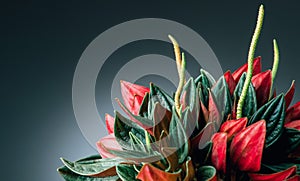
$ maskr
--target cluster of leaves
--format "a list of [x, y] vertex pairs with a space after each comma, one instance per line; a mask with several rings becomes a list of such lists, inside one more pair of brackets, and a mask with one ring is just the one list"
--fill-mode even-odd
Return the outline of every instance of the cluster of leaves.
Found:
[[174, 105], [174, 98], [152, 83], [149, 88], [123, 81], [121, 83], [121, 87], [124, 104], [117, 100], [127, 117], [115, 111], [115, 116], [106, 115], [106, 123], [109, 135], [99, 140], [97, 146], [101, 156], [95, 156], [74, 162], [62, 159], [65, 166], [58, 169], [59, 173], [67, 180], [141, 180], [145, 181], [168, 180], [229, 180], [299, 180], [300, 168], [300, 102], [290, 107], [295, 88], [294, 81], [286, 94], [275, 95], [272, 91], [272, 75], [270, 70], [261, 73], [261, 60], [259, 56], [254, 60], [253, 77], [245, 99], [242, 118], [236, 119], [237, 102], [241, 95], [242, 89], [246, 78], [247, 64], [232, 73], [228, 71], [216, 82], [208, 72], [202, 70], [196, 79], [191, 78], [186, 82], [180, 97], [181, 111], [177, 112]]

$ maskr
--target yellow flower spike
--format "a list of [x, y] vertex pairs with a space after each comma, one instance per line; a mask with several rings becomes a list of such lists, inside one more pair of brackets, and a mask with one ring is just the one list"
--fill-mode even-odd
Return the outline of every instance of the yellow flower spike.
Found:
[[181, 112], [180, 97], [184, 84], [185, 80], [185, 71], [186, 63], [184, 53], [182, 53], [182, 59], [180, 71], [179, 76], [179, 82], [175, 95], [175, 107], [177, 112], [179, 116], [181, 116]]

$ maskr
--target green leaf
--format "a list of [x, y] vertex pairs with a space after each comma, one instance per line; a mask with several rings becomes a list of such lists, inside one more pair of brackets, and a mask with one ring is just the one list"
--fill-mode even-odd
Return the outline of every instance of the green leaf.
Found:
[[129, 132], [130, 139], [131, 141], [130, 140], [132, 148], [132, 149], [136, 151], [142, 151], [146, 152], [146, 150], [145, 146], [139, 138], [135, 136], [132, 132]]
[[[257, 110], [257, 104], [255, 90], [252, 84], [253, 83], [250, 83], [246, 96], [243, 108], [242, 109], [242, 117], [246, 117], [250, 118]], [[246, 77], [246, 73], [243, 73], [235, 89], [234, 94], [234, 101], [237, 103], [241, 95], [242, 91], [245, 81]]]
[[144, 129], [134, 122], [124, 117], [118, 112], [116, 112], [115, 115], [115, 119], [114, 132], [116, 139], [120, 145], [121, 146], [124, 148], [128, 149], [132, 149], [131, 144], [132, 142], [129, 133], [133, 134], [134, 135], [144, 144], [146, 144], [144, 132]]
[[195, 127], [199, 127], [198, 123], [200, 110], [199, 94], [198, 93], [199, 91], [195, 84], [193, 79], [191, 78], [190, 78], [184, 87], [181, 96], [181, 104], [184, 110], [182, 114], [184, 118], [183, 119], [183, 126], [188, 136], [189, 135], [190, 136], [193, 132], [195, 129]]
[[139, 163], [144, 162], [149, 162], [151, 163], [162, 159], [163, 157], [159, 152], [155, 151], [150, 152], [146, 152], [131, 150], [124, 150], [120, 151], [116, 150], [108, 150], [110, 153], [119, 157], [123, 158], [127, 160], [134, 161]]
[[276, 164], [262, 164], [262, 170], [267, 173], [281, 172], [282, 171], [295, 165], [297, 166], [297, 173], [299, 176], [300, 172], [300, 159], [298, 158], [294, 159], [289, 159], [284, 162], [283, 162]]
[[216, 169], [214, 167], [210, 166], [203, 166], [199, 168], [198, 169], [196, 175], [197, 176], [197, 180], [200, 181], [210, 181], [217, 180], [216, 171]]
[[181, 95], [181, 105], [184, 107], [183, 110], [188, 106], [191, 111], [195, 109], [198, 111], [199, 111], [199, 94], [198, 96], [196, 86], [193, 79], [194, 78], [190, 78], [184, 86]]
[[[292, 128], [284, 128], [284, 132], [283, 133], [276, 143], [264, 150], [264, 161], [268, 163], [278, 163], [286, 160], [286, 159], [289, 155], [290, 154], [295, 152], [296, 150], [300, 145], [300, 131], [297, 130]], [[274, 154], [277, 155], [276, 158], [276, 160], [274, 160]]]
[[158, 141], [161, 139], [160, 137], [163, 131], [166, 133], [166, 136], [169, 132], [169, 126], [171, 121], [172, 115], [172, 113], [161, 105], [159, 104], [161, 103], [155, 103], [153, 115], [154, 125], [155, 125], [153, 128], [153, 134], [156, 141]]
[[221, 115], [223, 115], [222, 120], [222, 122], [226, 121], [229, 114], [231, 114], [232, 108], [232, 100], [228, 86], [224, 76], [222, 76], [213, 87], [211, 90], [215, 97], [215, 99], [217, 103], [220, 110]]
[[175, 147], [178, 149], [177, 152], [178, 160], [179, 164], [182, 164], [185, 160], [187, 156], [189, 151], [188, 147], [189, 147], [188, 143], [188, 139], [187, 137], [181, 121], [176, 112], [175, 107], [173, 107], [171, 123], [170, 124], [169, 133], [168, 137], [170, 142], [170, 147]]
[[119, 176], [115, 175], [117, 176], [106, 177], [102, 178], [96, 177], [92, 177], [79, 175], [73, 172], [66, 167], [64, 166], [57, 169], [57, 170], [62, 177], [63, 177], [65, 181], [114, 181], [119, 180]]
[[111, 176], [115, 175], [115, 171], [114, 167], [118, 164], [125, 161], [124, 159], [118, 158], [109, 158], [92, 160], [86, 161], [76, 162], [72, 162], [65, 159], [61, 158], [61, 160], [66, 167], [73, 172], [79, 175], [86, 176], [93, 176], [97, 175], [102, 177], [105, 176]]
[[136, 178], [136, 177], [138, 173], [139, 172], [135, 172], [137, 171], [135, 170], [133, 165], [125, 164], [118, 164], [116, 168], [118, 176], [124, 181], [130, 181], [139, 180], [137, 179]]
[[274, 98], [273, 98], [273, 99], [263, 106], [253, 115], [248, 123], [248, 125], [252, 124], [262, 119], [266, 121], [266, 129], [267, 127], [266, 139], [265, 143], [266, 147], [268, 147], [275, 143], [279, 138], [282, 134], [284, 130], [285, 109], [285, 102], [283, 94], [282, 94]]
[[174, 105], [174, 100], [164, 91], [152, 83], [150, 85], [149, 102], [148, 107], [148, 111], [149, 119], [152, 119], [152, 116], [155, 103], [157, 103], [157, 102], [164, 107], [170, 111], [172, 110], [172, 106]]
[[212, 75], [203, 69], [200, 70], [200, 74], [195, 80], [196, 85], [198, 85], [200, 83], [208, 88], [210, 88], [215, 84], [215, 80]]
[[286, 137], [287, 151], [286, 149], [287, 154], [291, 153], [299, 147], [300, 143], [300, 131], [296, 129], [290, 128], [285, 128], [284, 137]]
[[149, 128], [153, 126], [153, 124], [152, 120], [149, 119], [145, 117], [135, 115], [122, 103], [121, 102], [119, 99], [116, 99], [117, 102], [123, 111], [130, 117], [131, 121], [132, 121], [138, 124], [144, 128]]
[[200, 102], [207, 108], [208, 108], [208, 104], [209, 94], [208, 90], [215, 84], [215, 80], [214, 79], [209, 73], [202, 69], [200, 70], [200, 74], [195, 80], [195, 84], [197, 85], [199, 93]]
[[147, 92], [144, 97], [142, 103], [140, 107], [139, 114], [139, 115], [143, 117], [148, 118], [148, 109], [149, 97], [149, 93]]
[[98, 154], [95, 155], [89, 156], [85, 158], [78, 160], [75, 162], [82, 163], [88, 163], [95, 162], [95, 160], [98, 160], [103, 158]]
[[209, 91], [209, 88], [200, 83], [198, 84], [197, 85], [197, 90], [198, 88], [200, 102], [207, 108], [208, 108]]

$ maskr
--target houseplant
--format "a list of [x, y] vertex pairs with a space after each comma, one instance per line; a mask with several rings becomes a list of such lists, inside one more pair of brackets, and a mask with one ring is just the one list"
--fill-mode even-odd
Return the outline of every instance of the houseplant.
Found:
[[274, 62], [272, 70], [261, 71], [261, 57], [255, 58], [255, 49], [262, 27], [264, 12], [263, 5], [259, 10], [256, 26], [249, 50], [247, 63], [232, 73], [228, 71], [216, 81], [207, 71], [201, 69], [199, 77], [186, 80], [185, 75], [185, 56], [181, 52], [177, 42], [171, 35], [169, 37], [174, 47], [175, 56], [179, 77], [179, 83], [174, 96], [170, 96], [158, 86], [151, 83], [148, 88], [121, 80], [121, 89], [123, 102], [116, 100], [127, 115], [127, 118], [116, 111], [114, 117], [106, 115], [106, 124], [109, 135], [100, 139], [97, 145], [100, 155], [93, 156], [72, 162], [62, 158], [63, 166], [57, 170], [65, 180], [143, 180], [147, 181], [164, 180], [269, 180], [300, 180], [300, 154], [300, 102], [290, 106], [295, 90], [294, 81], [286, 93], [276, 94], [273, 87], [279, 62], [279, 52], [276, 40], [274, 40]]

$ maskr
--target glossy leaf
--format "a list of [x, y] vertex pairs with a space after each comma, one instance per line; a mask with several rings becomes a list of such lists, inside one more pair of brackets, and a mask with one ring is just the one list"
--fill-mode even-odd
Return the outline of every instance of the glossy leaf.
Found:
[[147, 118], [148, 118], [148, 111], [149, 97], [149, 93], [147, 92], [144, 97], [140, 107], [139, 113], [139, 117], [140, 116]]
[[210, 90], [209, 93], [209, 103], [208, 107], [209, 115], [208, 122], [210, 122], [214, 123], [216, 132], [219, 128], [221, 124], [222, 120], [222, 116], [219, 110], [219, 104], [218, 106], [217, 101], [214, 95]]
[[228, 139], [231, 139], [232, 135], [233, 136], [245, 128], [247, 124], [248, 119], [244, 117], [245, 118], [241, 118], [236, 120], [230, 120], [226, 121], [221, 125], [220, 132], [226, 132], [227, 134]]
[[285, 95], [286, 109], [287, 109], [292, 101], [295, 91], [295, 81], [292, 81], [292, 83], [289, 89]]
[[292, 128], [296, 129], [300, 131], [300, 120], [296, 120], [289, 122], [284, 125], [286, 128]]
[[145, 139], [145, 133], [144, 129], [137, 124], [128, 119], [124, 117], [118, 112], [116, 112], [115, 115], [116, 115], [115, 119], [114, 132], [116, 139], [120, 145], [121, 146], [126, 149], [131, 149], [131, 145], [130, 133], [134, 135], [145, 144], [146, 144]]
[[198, 121], [199, 120], [200, 108], [199, 95], [198, 93], [199, 91], [195, 84], [193, 79], [191, 77], [185, 85], [182, 92], [181, 99], [181, 104], [183, 111], [182, 116], [183, 118], [182, 123], [183, 121], [183, 126], [185, 130], [187, 135], [191, 135], [197, 126], [197, 128], [199, 128]]
[[197, 169], [196, 177], [197, 175], [197, 180], [200, 181], [217, 181], [216, 169], [214, 167], [210, 166], [203, 166]]
[[131, 121], [136, 123], [143, 128], [148, 130], [149, 129], [153, 127], [153, 123], [152, 120], [148, 119], [148, 118], [136, 115], [135, 115], [131, 112], [130, 111], [127, 107], [122, 104], [119, 99], [116, 99], [117, 102], [123, 111], [128, 115], [131, 120]]
[[80, 175], [85, 176], [104, 177], [117, 175], [116, 174], [115, 166], [122, 162], [125, 162], [125, 160], [120, 158], [111, 158], [99, 159], [93, 160], [87, 163], [88, 162], [83, 163], [79, 162], [71, 162], [65, 159], [61, 158], [61, 160], [67, 168], [71, 170], [73, 172]]
[[266, 136], [266, 147], [268, 147], [275, 143], [279, 138], [282, 134], [284, 130], [283, 123], [284, 125], [285, 113], [285, 101], [283, 95], [281, 94], [275, 98], [270, 101], [259, 109], [251, 118], [248, 123], [248, 125], [252, 124], [260, 120], [266, 120], [267, 133]]
[[136, 179], [137, 173], [137, 171], [135, 170], [133, 165], [127, 164], [118, 164], [116, 168], [116, 171], [118, 175], [122, 180], [123, 181], [133, 181], [138, 179]]
[[186, 164], [182, 164], [182, 169], [184, 176], [183, 181], [190, 181], [194, 180], [195, 176], [195, 170], [193, 164], [193, 163], [190, 157], [188, 157], [185, 163]]
[[112, 115], [106, 114], [105, 116], [106, 126], [108, 133], [111, 134], [114, 132], [114, 117], [110, 116]]
[[263, 150], [265, 141], [266, 131], [266, 124], [264, 120], [261, 120], [249, 126], [237, 134], [236, 135], [233, 139], [230, 146], [230, 157], [233, 164], [237, 165], [238, 168], [242, 171], [244, 171], [255, 172], [260, 170]]
[[292, 159], [287, 159], [284, 161], [279, 162], [281, 163], [271, 164], [264, 164], [262, 165], [264, 169], [268, 169], [269, 170], [268, 172], [272, 171], [271, 172], [271, 173], [284, 171], [285, 170], [291, 167], [296, 166], [297, 166], [297, 168], [296, 172], [299, 176], [300, 172], [300, 160], [299, 158], [296, 158]]
[[198, 89], [197, 89], [193, 79], [191, 77], [184, 86], [182, 91], [181, 102], [180, 100], [181, 104], [183, 110], [188, 107], [191, 113], [192, 111], [194, 115], [193, 116], [195, 120], [198, 120], [200, 105], [199, 100]]
[[[245, 64], [232, 73], [232, 75], [235, 81], [238, 82], [239, 82], [239, 80], [243, 73], [246, 73], [248, 68], [248, 63]], [[259, 73], [261, 72], [261, 66], [262, 68], [261, 61], [261, 57], [258, 57], [254, 59], [253, 64], [253, 76], [254, 76]]]
[[297, 168], [296, 166], [293, 166], [289, 168], [280, 172], [269, 174], [250, 173], [248, 174], [251, 179], [255, 181], [282, 181], [287, 179], [295, 175]]
[[200, 84], [197, 85], [197, 88], [199, 92], [199, 97], [200, 103], [204, 105], [206, 109], [207, 108], [208, 108], [209, 91], [209, 89], [205, 86], [200, 83]]
[[212, 151], [211, 159], [212, 163], [218, 171], [220, 171], [224, 173], [226, 173], [226, 160], [227, 142], [227, 134], [225, 133], [215, 133], [212, 138], [212, 144], [213, 142]]
[[212, 75], [203, 69], [200, 70], [200, 74], [195, 80], [195, 84], [198, 85], [200, 83], [204, 86], [208, 88], [210, 88], [215, 84], [215, 80]]
[[137, 115], [139, 111], [140, 107], [141, 104], [145, 94], [148, 92], [149, 92], [149, 88], [135, 84], [126, 81], [122, 81], [120, 82], [121, 86], [121, 92], [124, 102], [124, 103], [129, 110], [134, 114]]
[[231, 97], [233, 95], [236, 85], [237, 84], [232, 75], [230, 71], [228, 71], [224, 73], [224, 77], [227, 83], [230, 93]]
[[153, 115], [154, 107], [156, 103], [158, 103], [168, 110], [171, 111], [172, 109], [173, 104], [174, 106], [174, 101], [166, 92], [162, 90], [158, 87], [152, 83], [150, 85], [149, 101], [148, 108], [148, 117], [151, 121], [153, 117]]
[[102, 157], [103, 158], [111, 158], [116, 157], [115, 155], [111, 154], [108, 150], [108, 149], [113, 150], [122, 150], [122, 148], [116, 140], [114, 134], [110, 134], [100, 139], [96, 144], [98, 151]]
[[156, 151], [150, 152], [152, 153], [142, 151], [128, 150], [121, 150], [123, 151], [117, 150], [107, 150], [112, 154], [130, 161], [133, 161], [138, 163], [145, 162], [155, 162], [162, 159], [163, 158], [161, 154]]
[[[242, 109], [242, 117], [246, 117], [250, 118], [256, 111], [257, 110], [257, 106], [256, 95], [254, 87], [250, 84], [247, 92], [243, 108]], [[244, 73], [239, 80], [239, 81], [234, 92], [234, 99], [236, 102], [237, 103], [241, 95], [242, 91], [245, 81], [246, 77], [246, 73]], [[233, 108], [236, 109], [236, 107]]]
[[285, 119], [285, 123], [288, 123], [294, 120], [300, 120], [300, 101], [298, 102], [287, 110], [286, 113]]
[[156, 103], [154, 109], [153, 116], [154, 124], [153, 131], [153, 135], [156, 141], [157, 141], [161, 138], [160, 137], [163, 130], [166, 134], [169, 134], [169, 126], [171, 121], [172, 115], [172, 113], [168, 110], [162, 106], [158, 103]]
[[267, 71], [259, 73], [256, 75], [252, 77], [252, 84], [255, 89], [256, 94], [257, 106], [260, 107], [265, 104], [268, 100], [270, 95], [270, 91], [272, 82], [272, 74], [271, 70], [267, 70]]
[[[211, 89], [215, 97], [215, 101], [218, 105], [219, 111], [222, 121], [223, 123], [227, 118], [227, 116], [231, 113], [232, 107], [232, 100], [229, 88], [225, 79], [224, 76], [222, 76]], [[209, 111], [211, 111], [210, 108]]]
[[107, 180], [111, 181], [115, 181], [119, 180], [119, 178], [116, 174], [116, 176], [106, 177], [102, 178], [96, 177], [85, 176], [79, 175], [73, 172], [66, 167], [65, 166], [57, 169], [57, 170], [62, 177], [63, 177], [65, 181], [107, 181]]
[[292, 128], [286, 128], [284, 134], [286, 147], [287, 148], [286, 151], [287, 153], [291, 153], [295, 150], [300, 146], [300, 131]]
[[212, 122], [210, 122], [206, 124], [206, 125], [195, 137], [191, 139], [191, 144], [195, 147], [199, 149], [201, 149], [205, 148], [207, 144], [211, 139], [214, 133], [216, 133], [216, 131], [215, 124]]
[[142, 166], [142, 167], [136, 178], [142, 181], [174, 181], [181, 180], [181, 175], [180, 171], [173, 173], [169, 173], [159, 169], [148, 163], [147, 163]]
[[178, 160], [179, 164], [183, 163], [185, 160], [187, 156], [189, 151], [188, 138], [183, 127], [182, 123], [180, 119], [177, 115], [176, 112], [175, 107], [173, 107], [172, 116], [172, 117], [169, 128], [169, 133], [168, 138], [170, 142], [170, 146], [172, 147], [176, 147], [178, 150], [177, 149]]

